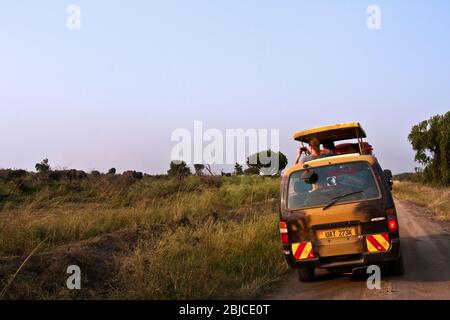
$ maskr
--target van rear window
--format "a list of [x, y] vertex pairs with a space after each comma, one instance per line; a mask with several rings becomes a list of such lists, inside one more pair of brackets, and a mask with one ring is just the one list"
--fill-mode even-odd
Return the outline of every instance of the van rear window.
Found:
[[379, 197], [379, 190], [375, 181], [372, 171], [366, 162], [351, 162], [297, 171], [291, 174], [289, 179], [288, 194], [288, 209], [297, 209], [311, 207], [319, 207], [329, 205], [333, 200], [335, 204], [364, 200], [374, 199]]

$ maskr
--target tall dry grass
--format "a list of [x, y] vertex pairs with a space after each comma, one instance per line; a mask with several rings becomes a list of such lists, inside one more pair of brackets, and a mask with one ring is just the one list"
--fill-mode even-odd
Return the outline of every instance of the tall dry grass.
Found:
[[[214, 181], [192, 176], [184, 180], [144, 178], [138, 181], [103, 176], [74, 182], [61, 181], [49, 183], [29, 181], [30, 188], [24, 192], [7, 196], [0, 211], [0, 269], [3, 261], [26, 256], [45, 238], [40, 250], [45, 268], [39, 265], [30, 267], [34, 274], [19, 274], [10, 289], [8, 298], [74, 298], [64, 287], [65, 272], [58, 271], [44, 277], [45, 269], [63, 270], [65, 261], [75, 257], [87, 268], [94, 265], [90, 282], [78, 298], [196, 299], [215, 298], [253, 298], [260, 294], [287, 269], [281, 253], [277, 228], [277, 200], [280, 180], [255, 176], [224, 177]], [[118, 251], [109, 253], [97, 250], [110, 250], [94, 243], [103, 236], [116, 234], [128, 245]], [[110, 278], [97, 280], [95, 272], [100, 267]], [[29, 263], [40, 262], [39, 257], [33, 257]], [[2, 284], [5, 280], [0, 278], [0, 290]]]
[[448, 221], [450, 220], [450, 187], [433, 187], [418, 183], [394, 181], [393, 192], [396, 197], [400, 199], [410, 201], [416, 204], [426, 207], [433, 215], [437, 220]]
[[[168, 234], [155, 244], [141, 243], [136, 249], [123, 263], [120, 276], [126, 293], [124, 297], [135, 299], [216, 299], [257, 297], [263, 288], [278, 278], [287, 268], [282, 260], [278, 238], [274, 236], [277, 232], [275, 218], [267, 212], [254, 220], [250, 219], [239, 222], [215, 223], [211, 220], [204, 223], [200, 228], [182, 227], [173, 232]], [[119, 291], [119, 296], [123, 297], [123, 291]]]

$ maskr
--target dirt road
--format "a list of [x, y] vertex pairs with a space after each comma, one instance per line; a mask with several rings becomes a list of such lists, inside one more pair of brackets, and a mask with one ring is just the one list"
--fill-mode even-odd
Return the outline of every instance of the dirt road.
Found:
[[295, 272], [290, 274], [277, 285], [267, 299], [387, 299], [450, 299], [450, 229], [448, 223], [435, 222], [428, 217], [423, 209], [404, 201], [396, 200], [396, 205], [398, 213], [400, 228], [401, 243], [406, 272], [404, 276], [383, 276], [380, 290], [369, 290], [366, 285], [366, 279], [359, 277], [352, 277], [344, 275], [332, 275], [325, 271], [317, 271], [317, 280], [312, 283], [300, 283]]

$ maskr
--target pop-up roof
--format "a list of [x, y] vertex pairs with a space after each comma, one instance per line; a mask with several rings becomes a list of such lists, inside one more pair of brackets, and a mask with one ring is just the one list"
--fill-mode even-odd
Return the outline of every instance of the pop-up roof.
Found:
[[314, 128], [297, 132], [293, 136], [295, 140], [302, 142], [308, 142], [312, 137], [316, 137], [321, 141], [325, 140], [330, 139], [334, 141], [338, 141], [357, 138], [361, 139], [366, 137], [366, 133], [358, 122], [350, 122], [352, 123], [347, 123], [331, 125]]

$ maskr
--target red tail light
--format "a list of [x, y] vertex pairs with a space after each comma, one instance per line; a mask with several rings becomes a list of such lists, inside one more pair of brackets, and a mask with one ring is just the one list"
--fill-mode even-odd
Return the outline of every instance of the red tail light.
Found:
[[387, 210], [386, 208], [386, 213], [387, 215], [391, 215], [395, 214], [395, 209], [393, 208], [388, 208]]
[[281, 236], [281, 240], [283, 245], [288, 245], [289, 243], [288, 234], [286, 233], [282, 233]]
[[287, 227], [287, 223], [282, 221], [279, 224], [281, 239], [282, 244], [285, 245], [289, 245], [288, 231]]
[[396, 232], [398, 229], [398, 224], [396, 219], [390, 219], [392, 220], [388, 220], [388, 227], [390, 232]]

